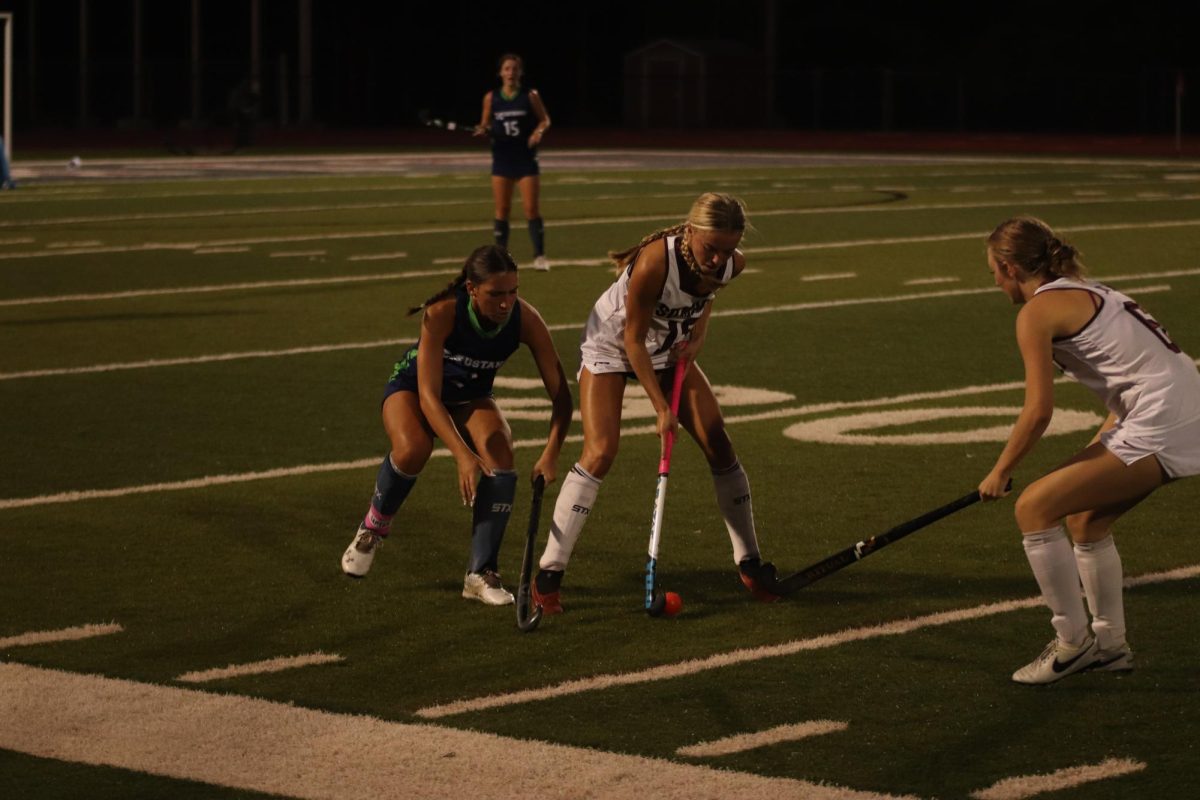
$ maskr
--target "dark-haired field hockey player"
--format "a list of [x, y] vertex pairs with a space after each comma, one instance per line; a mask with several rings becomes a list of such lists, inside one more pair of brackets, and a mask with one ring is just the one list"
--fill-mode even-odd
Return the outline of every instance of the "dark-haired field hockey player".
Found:
[[[353, 577], [365, 577], [390, 530], [394, 518], [431, 455], [436, 437], [447, 446], [456, 462], [458, 491], [464, 504], [472, 507], [471, 549], [462, 596], [491, 605], [511, 604], [514, 598], [501, 584], [497, 557], [511, 511], [517, 482], [510, 428], [492, 396], [494, 375], [522, 343], [529, 348], [553, 408], [547, 443], [533, 467], [531, 479], [542, 475], [547, 483], [555, 481], [559, 454], [571, 421], [572, 401], [566, 378], [547, 326], [535, 308], [518, 297], [518, 269], [512, 257], [501, 246], [489, 245], [476, 249], [465, 262], [461, 273], [448, 287], [408, 313], [424, 312], [419, 340], [395, 365], [385, 391], [381, 417], [392, 446], [380, 465], [371, 504], [341, 562], [343, 572]], [[441, 535], [414, 521], [413, 536]]]
[[514, 186], [519, 188], [534, 253], [533, 268], [542, 271], [551, 269], [545, 254], [544, 226], [539, 207], [540, 180], [537, 148], [552, 123], [538, 90], [522, 86], [523, 62], [520, 56], [508, 52], [499, 59], [500, 88], [488, 91], [483, 98], [481, 118], [474, 135], [490, 135], [493, 158], [491, 183], [495, 207], [493, 229], [495, 243], [504, 248], [508, 247], [510, 213]]

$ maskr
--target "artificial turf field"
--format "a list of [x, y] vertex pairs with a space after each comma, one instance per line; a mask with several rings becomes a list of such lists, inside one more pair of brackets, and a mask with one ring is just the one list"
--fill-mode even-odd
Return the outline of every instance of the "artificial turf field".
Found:
[[[685, 601], [679, 618], [652, 620], [641, 611], [641, 588], [659, 448], [639, 388], [630, 385], [620, 454], [602, 489], [563, 586], [567, 613], [521, 635], [512, 611], [460, 599], [470, 522], [456, 495], [452, 458], [431, 459], [366, 580], [344, 578], [337, 563], [365, 509], [386, 443], [377, 414], [381, 388], [419, 322], [403, 313], [445, 284], [471, 249], [490, 240], [491, 203], [483, 161], [465, 157], [440, 169], [394, 169], [391, 161], [296, 160], [283, 175], [230, 163], [185, 180], [123, 165], [32, 180], [0, 197], [0, 577], [0, 797], [124, 797], [357, 796], [358, 774], [389, 759], [369, 745], [325, 751], [278, 721], [307, 709], [348, 725], [382, 720], [400, 750], [442, 728], [499, 735], [462, 738], [485, 766], [476, 770], [461, 749], [414, 760], [389, 778], [386, 792], [399, 797], [530, 794], [543, 797], [730, 796], [729, 776], [780, 797], [1135, 797], [1189, 797], [1200, 782], [1199, 645], [1187, 629], [1198, 613], [1197, 481], [1169, 485], [1125, 518], [1115, 532], [1131, 587], [1125, 597], [1135, 673], [1076, 675], [1048, 688], [1024, 688], [1008, 678], [1053, 636], [1012, 522], [1012, 500], [971, 507], [773, 606], [755, 604], [739, 583], [704, 461], [686, 437], [675, 451], [660, 562], [661, 583]], [[1012, 305], [990, 282], [982, 240], [995, 224], [1017, 212], [1038, 215], [1071, 237], [1094, 275], [1138, 299], [1192, 357], [1200, 357], [1200, 163], [1102, 160], [805, 157], [798, 154], [548, 154], [541, 192], [552, 272], [521, 271], [521, 293], [549, 323], [568, 374], [576, 372], [578, 335], [592, 302], [614, 278], [602, 257], [682, 218], [696, 195], [712, 188], [742, 196], [754, 227], [744, 240], [748, 272], [719, 295], [700, 365], [715, 386], [751, 485], [763, 554], [785, 574], [972, 490], [991, 466], [1022, 400]], [[509, 416], [523, 476], [543, 443], [549, 411], [526, 350], [504, 368], [497, 395]], [[1055, 429], [1014, 476], [1019, 488], [1085, 444], [1104, 412], [1084, 389], [1060, 382]], [[819, 721], [830, 725], [722, 756], [679, 753], [695, 744]], [[522, 479], [500, 566], [511, 589], [518, 575], [530, 491]], [[186, 681], [188, 673], [304, 656], [310, 665]], [[522, 265], [532, 258], [517, 202], [510, 246]], [[270, 724], [247, 726], [210, 703], [256, 708]], [[156, 720], [154, 708], [197, 702], [204, 712]], [[560, 475], [579, 455], [577, 437], [564, 447]], [[205, 759], [180, 760], [194, 742], [204, 742]], [[539, 552], [556, 492], [548, 489]], [[593, 755], [611, 771], [589, 772]], [[136, 707], [122, 691], [151, 698]]]

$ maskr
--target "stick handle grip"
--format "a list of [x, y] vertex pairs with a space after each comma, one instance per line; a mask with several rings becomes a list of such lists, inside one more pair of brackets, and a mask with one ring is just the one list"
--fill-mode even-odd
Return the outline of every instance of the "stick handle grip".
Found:
[[[677, 415], [680, 404], [682, 387], [690, 362], [688, 358], [680, 358], [675, 364], [670, 402], [672, 415]], [[664, 437], [663, 450], [658, 469], [659, 475], [665, 475], [669, 473], [670, 460], [675, 438], [675, 431], [669, 431]]]

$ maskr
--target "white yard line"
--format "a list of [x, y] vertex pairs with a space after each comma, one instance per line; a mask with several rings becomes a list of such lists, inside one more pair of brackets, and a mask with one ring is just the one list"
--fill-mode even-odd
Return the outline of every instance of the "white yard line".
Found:
[[[377, 455], [349, 461], [302, 465], [252, 472], [208, 476], [177, 481], [104, 489], [78, 490], [21, 498], [0, 499], [0, 510], [79, 502], [84, 500], [107, 499], [139, 494], [198, 489], [219, 485], [294, 477], [318, 473], [371, 468], [376, 468], [380, 459]], [[836, 401], [729, 416], [725, 420], [727, 424], [754, 422], [854, 409], [871, 408], [1018, 390], [1024, 387], [1023, 381], [1000, 383], [914, 393], [855, 401]], [[636, 426], [622, 429], [622, 437], [656, 434], [654, 426]], [[514, 448], [544, 447], [544, 439], [514, 440]], [[450, 454], [446, 449], [433, 451], [432, 457], [445, 457]], [[567, 436], [567, 442], [583, 441], [581, 435]], [[1070, 379], [1059, 377], [1055, 383], [1065, 383]]]
[[[1004, 601], [942, 612], [870, 626], [851, 629], [806, 639], [795, 640], [781, 644], [735, 650], [706, 657], [652, 667], [633, 672], [612, 673], [571, 680], [539, 688], [466, 699], [418, 709], [415, 714], [421, 718], [434, 719], [488, 709], [534, 702], [623, 686], [666, 680], [732, 666], [883, 637], [909, 634], [919, 630], [981, 619], [1024, 609], [1040, 607], [1043, 603], [1040, 595], [1017, 600]], [[1200, 577], [1200, 564], [1125, 580], [1131, 586]]]
[[800, 280], [805, 282], [852, 279], [858, 277], [856, 272], [843, 272], [841, 273], [831, 273], [808, 275], [801, 276]]
[[242, 246], [240, 247], [199, 247], [192, 251], [194, 255], [213, 255], [249, 252], [249, 247]]
[[326, 250], [307, 250], [305, 251], [278, 251], [269, 253], [270, 258], [313, 257], [326, 255]]
[[847, 722], [824, 720], [816, 720], [802, 723], [783, 725], [757, 732], [740, 734], [678, 748], [675, 753], [684, 757], [707, 758], [739, 753], [784, 742], [794, 741], [846, 730], [848, 726]]
[[121, 625], [113, 623], [107, 624], [90, 624], [51, 631], [44, 631], [32, 632], [0, 638], [0, 651], [13, 647], [38, 645], [43, 644], [78, 640], [118, 633], [123, 630]]
[[389, 339], [357, 343], [300, 347], [282, 350], [246, 351], [190, 357], [152, 359], [136, 362], [125, 362], [60, 369], [30, 370], [22, 372], [0, 373], [0, 380], [9, 380], [80, 374], [88, 374], [135, 369], [141, 369], [231, 361], [252, 358], [272, 358], [359, 349], [367, 349], [411, 343], [411, 339]]
[[[168, 249], [193, 249], [197, 247], [286, 242], [340, 240], [386, 236], [399, 237], [458, 232], [478, 232], [489, 230], [477, 224], [462, 224], [364, 233], [314, 234], [203, 242], [175, 243], [144, 243], [137, 245], [90, 248], [83, 247], [64, 251], [33, 251], [0, 253], [0, 259], [36, 258], [49, 256], [84, 255]], [[870, 203], [862, 205], [755, 210], [754, 216], [794, 216], [837, 213], [868, 213], [884, 211], [916, 211], [1006, 207], [1012, 202], [981, 201], [977, 203], [888, 204]], [[1026, 203], [1031, 206], [1056, 205], [1079, 205], [1099, 203], [1134, 203], [1191, 201], [1200, 200], [1200, 193], [1166, 197], [1102, 198], [1082, 198], [1039, 200]], [[677, 220], [679, 214], [663, 214], [614, 217], [591, 217], [554, 220], [550, 227], [555, 228]], [[118, 217], [38, 220], [17, 222], [0, 222], [0, 227], [18, 227], [22, 224], [44, 225], [131, 221], [176, 217], [181, 215], [134, 215], [130, 218]], [[1124, 229], [1128, 227], [1166, 227], [1171, 223], [1129, 223], [1117, 227], [1099, 226], [1080, 226], [1060, 229], [1066, 231]], [[953, 235], [946, 238], [900, 238], [882, 241], [886, 243], [917, 241], [939, 241], [987, 236], [987, 232]], [[253, 213], [283, 213], [289, 209], [258, 210]], [[223, 216], [219, 211], [195, 216]], [[755, 251], [771, 251], [779, 248], [754, 248]], [[825, 243], [825, 247], [846, 245], [839, 243]], [[1200, 224], [1195, 220], [1173, 224]], [[324, 210], [335, 210], [349, 208], [334, 206]], [[879, 240], [862, 240], [863, 243], [873, 243]]]
[[406, 258], [409, 253], [401, 251], [401, 252], [366, 254], [350, 256], [346, 259], [349, 261], [393, 260]]
[[313, 653], [288, 657], [279, 657], [260, 661], [205, 670], [187, 672], [176, 677], [176, 681], [187, 683], [201, 683], [243, 676], [273, 673], [302, 667], [340, 662], [346, 660], [340, 655], [318, 651]]
[[1142, 296], [1148, 294], [1172, 291], [1172, 287], [1168, 284], [1158, 284], [1156, 285], [1150, 285], [1124, 288], [1123, 292], [1130, 295]]
[[[940, 234], [905, 237], [886, 237], [866, 239], [804, 243], [787, 245], [747, 248], [746, 253], [789, 252], [903, 244], [946, 242], [977, 239], [981, 242], [991, 233], [987, 231], [978, 231], [970, 233]], [[1070, 226], [1060, 226], [1057, 230], [1064, 232], [1098, 232], [1143, 229], [1158, 229], [1200, 226], [1200, 218], [1187, 220], [1173, 220], [1132, 223], [1116, 223]]]
[[335, 713], [246, 697], [58, 671], [18, 664], [0, 663], [0, 748], [61, 761], [105, 766], [294, 798], [422, 798], [429, 800], [495, 797], [547, 798], [594, 797], [609, 800], [721, 800], [734, 797], [802, 797], [814, 800], [882, 800], [894, 796], [792, 779], [777, 778], [641, 757], [422, 724], [397, 723], [366, 716]]
[[322, 285], [334, 285], [396, 280], [455, 274], [457, 270], [432, 269], [426, 270], [382, 273], [321, 278], [276, 280], [138, 290], [102, 293], [31, 297], [0, 300], [0, 307], [67, 302], [84, 302], [199, 293], [206, 293]]
[[1135, 773], [1145, 769], [1147, 763], [1131, 759], [1108, 758], [1100, 763], [1061, 769], [1049, 774], [1038, 774], [1008, 778], [1000, 781], [987, 788], [972, 792], [970, 796], [976, 800], [1022, 800], [1044, 793], [1064, 790], [1099, 781]]
[[64, 249], [84, 247], [92, 247], [102, 245], [102, 240], [85, 240], [83, 241], [55, 241], [46, 243], [46, 248], [51, 249]]
[[955, 283], [960, 281], [961, 279], [957, 277], [933, 277], [929, 278], [920, 278], [903, 281], [904, 285], [926, 285], [948, 283]]

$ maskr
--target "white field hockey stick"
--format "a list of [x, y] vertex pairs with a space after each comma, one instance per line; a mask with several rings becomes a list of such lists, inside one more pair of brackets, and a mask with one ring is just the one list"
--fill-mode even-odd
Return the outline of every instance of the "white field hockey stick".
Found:
[[[671, 457], [675, 436], [674, 431], [669, 431], [664, 434], [662, 455], [659, 465], [645, 579], [645, 592], [644, 605], [648, 614], [656, 617], [661, 614], [665, 606], [665, 595], [656, 592], [656, 570], [663, 520]], [[679, 407], [683, 382], [689, 365], [688, 358], [680, 358], [675, 365], [670, 403], [672, 415], [677, 415]]]

